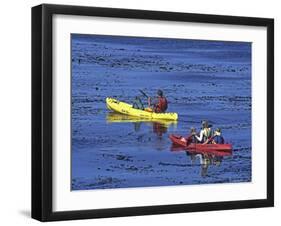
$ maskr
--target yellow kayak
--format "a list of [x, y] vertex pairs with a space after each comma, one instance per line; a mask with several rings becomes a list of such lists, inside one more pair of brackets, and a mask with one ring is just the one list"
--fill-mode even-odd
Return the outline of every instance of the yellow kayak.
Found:
[[178, 114], [176, 113], [158, 113], [152, 112], [148, 110], [143, 110], [132, 108], [134, 107], [130, 104], [123, 102], [117, 100], [112, 98], [106, 98], [107, 109], [112, 110], [112, 111], [127, 115], [133, 116], [141, 118], [150, 119], [172, 120], [174, 120], [174, 121], [178, 119]]
[[167, 127], [171, 126], [171, 125], [175, 126], [177, 125], [177, 121], [171, 120], [155, 119], [141, 118], [133, 116], [122, 114], [114, 112], [109, 112], [106, 117], [107, 123], [133, 123], [137, 122], [152, 123], [158, 123], [163, 125]]

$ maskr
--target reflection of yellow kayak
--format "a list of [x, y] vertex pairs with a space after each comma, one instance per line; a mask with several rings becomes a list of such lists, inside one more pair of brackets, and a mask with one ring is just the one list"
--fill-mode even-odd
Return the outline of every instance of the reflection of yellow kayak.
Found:
[[143, 119], [138, 117], [127, 115], [122, 114], [113, 112], [111, 112], [107, 114], [107, 118], [106, 119], [108, 123], [117, 123], [121, 122], [125, 123], [138, 122], [146, 122], [159, 123], [165, 126], [176, 125], [177, 123], [177, 121], [168, 120], [154, 119]]
[[176, 120], [179, 118], [178, 117], [177, 113], [157, 113], [149, 111], [142, 110], [133, 108], [133, 106], [124, 102], [121, 102], [115, 99], [111, 98], [106, 98], [106, 102], [108, 109], [123, 114], [137, 117], [141, 118], [150, 119], [172, 120]]

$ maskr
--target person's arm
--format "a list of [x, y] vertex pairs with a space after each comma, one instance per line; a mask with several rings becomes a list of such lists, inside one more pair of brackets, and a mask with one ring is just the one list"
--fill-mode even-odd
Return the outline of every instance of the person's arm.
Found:
[[158, 99], [154, 97], [152, 97], [151, 100], [151, 104], [152, 106], [156, 106], [158, 103]]
[[215, 136], [212, 136], [212, 137], [206, 140], [203, 144], [208, 144], [210, 142], [214, 142], [216, 145], [216, 142], [214, 140]]
[[157, 105], [158, 103], [158, 102], [157, 98], [151, 97], [150, 96], [148, 100], [149, 106], [148, 104], [149, 107], [154, 109]]
[[148, 97], [148, 106], [150, 109], [151, 105], [151, 97]]
[[201, 142], [203, 138], [204, 131], [202, 130], [201, 129], [200, 134], [199, 138], [196, 134], [195, 136], [198, 141]]
[[148, 97], [148, 103], [150, 107], [156, 106], [157, 104], [158, 103], [156, 98], [152, 97]]
[[190, 142], [193, 135], [194, 134], [190, 134], [186, 137], [185, 138], [187, 142]]

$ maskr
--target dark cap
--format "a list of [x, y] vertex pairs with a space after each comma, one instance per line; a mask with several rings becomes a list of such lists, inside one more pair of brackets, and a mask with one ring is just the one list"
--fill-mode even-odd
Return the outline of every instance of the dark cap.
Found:
[[163, 91], [159, 89], [157, 92], [157, 96], [158, 95], [162, 97], [163, 95]]
[[218, 128], [214, 131], [219, 132], [221, 132], [221, 130], [222, 129]]
[[208, 121], [207, 120], [203, 120], [202, 123], [202, 127], [204, 128], [208, 128]]
[[190, 130], [192, 132], [196, 132], [196, 129], [193, 127], [191, 127]]

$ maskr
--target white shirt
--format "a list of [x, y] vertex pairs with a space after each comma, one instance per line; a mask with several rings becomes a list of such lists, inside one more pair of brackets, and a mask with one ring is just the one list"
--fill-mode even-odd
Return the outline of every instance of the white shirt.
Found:
[[[206, 129], [202, 129], [200, 132], [199, 138], [197, 135], [195, 135], [196, 139], [200, 142], [202, 142], [203, 138], [205, 134], [203, 133], [207, 132], [206, 133], [208, 132], [204, 130]], [[211, 129], [209, 128], [208, 128], [209, 130]]]
[[202, 140], [204, 135], [204, 131], [203, 128], [200, 132], [200, 136], [199, 137], [196, 135], [195, 134], [196, 139], [200, 142], [202, 142]]

